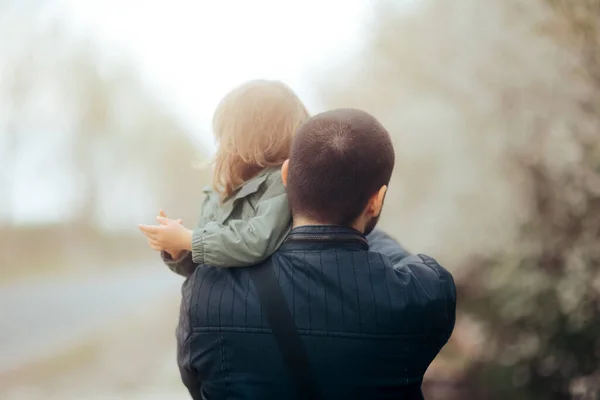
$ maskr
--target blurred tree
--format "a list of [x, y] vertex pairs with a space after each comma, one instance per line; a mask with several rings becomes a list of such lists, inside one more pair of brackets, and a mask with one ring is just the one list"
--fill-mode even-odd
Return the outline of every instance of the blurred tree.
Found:
[[[0, 88], [4, 114], [1, 120], [0, 133], [3, 137], [3, 147], [0, 152], [1, 161], [0, 184], [1, 189], [0, 196], [0, 226], [11, 223], [13, 207], [13, 174], [22, 134], [20, 130], [19, 119], [23, 117], [26, 104], [31, 92], [31, 84], [34, 72], [30, 66], [30, 54], [22, 49], [10, 49], [0, 38], [0, 50], [3, 54], [8, 55], [15, 60], [14, 64], [4, 66], [0, 81]], [[4, 19], [0, 22], [9, 22]]]
[[[397, 149], [397, 166], [381, 223], [415, 251], [433, 253], [454, 272], [460, 287], [459, 314], [477, 318], [483, 346], [474, 342], [461, 348], [472, 361], [466, 373], [471, 382], [487, 390], [484, 398], [566, 399], [570, 392], [593, 392], [600, 379], [600, 168], [600, 87], [598, 83], [600, 8], [597, 0], [571, 1], [463, 0], [457, 1], [423, 0], [418, 9], [405, 13], [399, 3], [383, 2], [377, 6], [365, 49], [349, 67], [327, 77], [326, 103], [330, 106], [354, 106], [369, 110], [382, 120], [392, 134]], [[465, 332], [462, 317], [454, 336], [457, 342]]]
[[555, 9], [558, 15], [564, 22], [570, 44], [579, 50], [580, 54], [583, 58], [586, 67], [584, 72], [589, 74], [590, 79], [598, 88], [600, 84], [600, 23], [597, 18], [600, 12], [600, 0], [547, 0]]
[[[209, 181], [206, 173], [193, 168], [193, 163], [202, 157], [201, 150], [164, 104], [156, 100], [146, 89], [140, 80], [136, 71], [122, 63], [108, 60], [93, 43], [75, 38], [55, 25], [50, 25], [44, 29], [32, 30], [20, 40], [20, 53], [3, 61], [11, 75], [5, 76], [4, 96], [10, 113], [9, 127], [2, 132], [14, 143], [17, 138], [13, 133], [17, 131], [25, 132], [43, 118], [38, 115], [32, 116], [32, 112], [46, 114], [58, 111], [63, 115], [50, 115], [43, 129], [49, 132], [56, 130], [71, 132], [65, 144], [69, 150], [70, 160], [60, 160], [58, 153], [55, 167], [70, 161], [79, 196], [69, 219], [81, 227], [92, 227], [107, 217], [112, 222], [113, 215], [106, 215], [107, 194], [114, 195], [115, 181], [125, 176], [135, 180], [135, 184], [123, 185], [122, 190], [129, 193], [129, 199], [146, 198], [142, 207], [151, 207], [153, 216], [159, 206], [171, 205], [173, 213], [181, 214], [191, 220], [195, 216], [201, 200], [201, 187]], [[15, 157], [19, 157], [19, 151], [13, 145], [9, 152]], [[123, 204], [125, 210], [140, 209], [132, 204]], [[44, 108], [38, 110], [41, 101]]]
[[20, 136], [18, 120], [23, 113], [23, 110], [26, 106], [25, 102], [31, 89], [30, 85], [31, 79], [30, 75], [31, 71], [27, 66], [26, 59], [24, 63], [25, 68], [13, 69], [6, 72], [6, 81], [4, 89], [7, 91], [6, 96], [12, 100], [5, 108], [6, 118], [4, 125], [4, 148], [2, 152], [2, 179], [0, 179], [0, 185], [2, 189], [0, 204], [2, 219], [1, 217], [0, 224], [10, 224], [12, 213], [13, 200], [12, 185], [14, 167], [16, 163], [16, 155], [18, 155]]
[[[90, 40], [81, 38], [66, 29], [63, 21], [42, 19], [39, 5], [30, 9], [1, 9], [0, 46], [3, 56], [0, 60], [0, 99], [4, 113], [0, 117], [0, 144], [9, 144], [0, 149], [0, 201], [2, 225], [0, 232], [0, 252], [7, 255], [1, 262], [8, 268], [19, 260], [19, 264], [61, 263], [64, 258], [102, 264], [102, 255], [112, 254], [124, 258], [145, 254], [151, 255], [135, 225], [142, 222], [152, 223], [161, 206], [173, 217], [182, 217], [188, 226], [194, 226], [202, 199], [202, 188], [210, 182], [209, 171], [199, 170], [192, 165], [206, 158], [201, 148], [165, 102], [159, 100], [140, 78], [139, 73], [124, 60], [107, 53]], [[23, 174], [16, 171], [16, 164], [32, 164], [38, 179], [43, 184], [46, 176], [62, 183], [52, 189], [64, 208], [50, 211], [59, 223], [50, 227], [41, 226], [19, 227], [12, 217], [15, 205], [11, 203], [15, 184], [22, 184]], [[36, 254], [27, 252], [27, 261], [15, 248], [27, 249], [33, 236], [46, 238], [43, 249], [38, 244]], [[28, 195], [43, 206], [47, 199], [32, 190]], [[31, 183], [20, 187], [36, 187]]]

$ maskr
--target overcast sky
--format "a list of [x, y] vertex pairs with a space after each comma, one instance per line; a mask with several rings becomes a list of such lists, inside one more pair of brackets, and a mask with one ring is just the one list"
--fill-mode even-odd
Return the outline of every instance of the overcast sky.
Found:
[[[58, 15], [75, 34], [95, 39], [105, 53], [130, 62], [154, 93], [199, 140], [208, 151], [214, 150], [210, 122], [214, 108], [227, 91], [245, 80], [261, 78], [282, 80], [291, 86], [306, 103], [311, 112], [320, 111], [321, 106], [317, 101], [315, 82], [323, 70], [344, 67], [342, 60], [361, 50], [373, 2], [368, 0], [80, 0], [16, 0], [13, 4], [25, 12], [31, 7], [42, 6], [46, 16]], [[20, 162], [21, 167], [14, 171], [13, 217], [18, 221], [56, 220], [69, 213], [69, 202], [65, 201], [69, 185], [64, 174], [44, 175], [42, 182], [37, 169], [38, 163]], [[389, 0], [402, 7], [415, 5], [420, 0]], [[33, 157], [37, 154], [32, 150], [29, 155]], [[45, 150], [48, 144], [40, 143]], [[37, 196], [30, 196], [34, 189]]]
[[216, 104], [227, 91], [242, 81], [257, 78], [280, 79], [292, 86], [311, 108], [318, 106], [314, 102], [312, 78], [318, 75], [320, 69], [329, 67], [342, 55], [358, 50], [361, 45], [360, 35], [363, 23], [369, 16], [369, 0], [307, 0], [299, 1], [277, 0], [180, 0], [158, 1], [136, 0], [59, 0], [63, 11], [79, 32], [95, 35], [107, 48], [124, 52], [146, 79], [171, 106], [173, 110], [194, 131], [205, 144], [212, 146], [209, 122]]

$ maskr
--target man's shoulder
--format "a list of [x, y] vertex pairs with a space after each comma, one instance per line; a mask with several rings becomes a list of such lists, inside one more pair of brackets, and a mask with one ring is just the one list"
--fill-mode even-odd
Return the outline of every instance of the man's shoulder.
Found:
[[445, 298], [456, 302], [456, 286], [452, 274], [437, 261], [432, 257], [422, 254], [417, 254], [406, 257], [392, 267], [406, 287], [409, 282], [416, 282], [416, 286], [410, 285], [416, 290], [421, 291], [425, 290], [425, 294], [431, 300], [438, 298]]
[[186, 304], [181, 309], [190, 319], [190, 325], [194, 329], [200, 329], [230, 327], [234, 326], [243, 327], [247, 316], [247, 322], [253, 326], [260, 326], [260, 305], [250, 277], [250, 269], [259, 267], [266, 263], [261, 263], [254, 266], [229, 268], [204, 265], [199, 265], [193, 274], [187, 279], [182, 288], [182, 302]]
[[452, 276], [449, 271], [440, 264], [437, 260], [430, 256], [423, 254], [418, 254], [416, 255], [410, 255], [400, 260], [399, 262], [395, 263], [394, 268], [401, 268], [416, 269], [428, 271], [435, 273], [436, 276], [442, 279], [451, 278]]
[[409, 255], [398, 262], [392, 265], [396, 272], [400, 274], [407, 274], [423, 283], [427, 281], [432, 282], [430, 283], [440, 282], [454, 285], [454, 281], [451, 273], [432, 257], [424, 254]]
[[394, 238], [382, 230], [375, 228], [367, 237], [370, 251], [382, 254], [388, 257], [392, 263], [397, 263], [411, 254]]
[[[184, 283], [182, 287], [182, 291], [187, 294], [204, 290], [207, 286], [209, 291], [212, 286], [216, 285], [226, 290], [228, 289], [234, 291], [234, 286], [247, 286], [249, 279], [251, 269], [267, 265], [273, 265], [272, 256], [257, 264], [248, 266], [236, 267], [218, 267], [205, 264], [198, 265], [194, 272]], [[189, 296], [191, 301], [192, 296]]]

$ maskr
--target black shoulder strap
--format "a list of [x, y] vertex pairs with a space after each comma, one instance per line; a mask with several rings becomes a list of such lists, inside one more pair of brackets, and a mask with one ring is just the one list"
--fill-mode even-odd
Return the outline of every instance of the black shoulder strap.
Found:
[[296, 329], [292, 314], [287, 306], [286, 300], [276, 278], [270, 262], [259, 266], [250, 267], [250, 276], [257, 290], [262, 306], [265, 310], [268, 322], [271, 328], [285, 364], [298, 393], [298, 400], [320, 400], [322, 396], [311, 365], [309, 361], [306, 349]]

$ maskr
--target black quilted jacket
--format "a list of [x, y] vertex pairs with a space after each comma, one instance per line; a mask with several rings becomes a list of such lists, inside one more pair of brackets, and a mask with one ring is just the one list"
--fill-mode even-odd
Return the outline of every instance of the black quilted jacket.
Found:
[[[358, 232], [347, 227], [309, 226], [294, 229], [276, 253], [266, 261], [274, 271], [307, 351], [325, 399], [422, 399], [421, 384], [426, 369], [450, 337], [455, 323], [456, 291], [452, 276], [432, 258], [422, 255], [410, 255], [397, 243], [383, 232], [375, 231], [366, 239]], [[180, 322], [177, 330], [179, 353], [178, 360], [183, 380], [194, 399], [220, 400], [255, 399], [267, 400], [294, 399], [296, 395], [248, 272], [249, 268], [218, 268], [201, 265], [184, 283]]]

